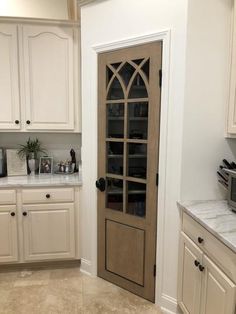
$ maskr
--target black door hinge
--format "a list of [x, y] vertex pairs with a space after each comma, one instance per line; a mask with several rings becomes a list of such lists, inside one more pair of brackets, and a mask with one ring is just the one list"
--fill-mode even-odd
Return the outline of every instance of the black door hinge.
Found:
[[161, 89], [162, 85], [162, 69], [160, 69], [159, 72], [159, 86]]
[[156, 177], [156, 186], [158, 186], [159, 182], [159, 174], [157, 172]]
[[153, 272], [153, 276], [156, 277], [156, 265], [154, 265]]

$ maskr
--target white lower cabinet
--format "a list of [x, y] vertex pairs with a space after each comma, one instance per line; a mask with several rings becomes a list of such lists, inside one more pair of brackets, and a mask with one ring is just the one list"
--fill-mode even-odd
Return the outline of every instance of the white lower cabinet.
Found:
[[3, 206], [0, 206], [0, 262], [14, 262], [18, 261], [18, 252], [17, 229], [17, 223], [16, 206], [14, 205], [8, 205]]
[[32, 205], [25, 205], [22, 212], [23, 218], [24, 253], [24, 257], [25, 261], [35, 261], [73, 258], [75, 258], [75, 239], [74, 220], [75, 222], [74, 213], [74, 204], [70, 203], [66, 204], [54, 204]]
[[10, 189], [0, 189], [0, 264], [33, 262], [63, 260], [79, 260], [79, 256], [78, 235], [79, 231], [78, 220], [79, 214], [78, 193], [78, 189], [73, 187], [53, 187], [38, 188]]
[[[200, 244], [194, 243], [195, 239], [194, 232], [198, 232], [195, 221], [191, 226], [195, 226], [195, 229], [191, 228], [189, 234], [182, 231], [180, 237], [179, 269], [178, 288], [178, 303], [184, 314], [236, 314], [236, 285], [233, 280], [235, 279], [235, 263], [232, 267], [232, 252], [227, 248], [221, 252], [221, 256], [223, 256], [224, 264], [220, 266], [225, 267], [223, 272], [217, 264], [217, 258], [213, 262], [213, 259], [209, 258], [208, 253], [213, 257], [218, 255], [218, 239], [207, 238], [207, 230]], [[183, 222], [183, 227], [187, 230], [185, 227], [190, 218], [186, 217]], [[206, 250], [207, 244], [209, 248], [214, 248], [211, 253]], [[226, 273], [232, 274], [232, 279], [227, 276]], [[199, 228], [199, 233], [202, 231]]]
[[236, 286], [208, 257], [204, 255], [203, 259], [204, 271], [204, 278], [202, 287], [201, 310], [200, 314], [231, 314], [235, 313], [235, 306], [236, 308], [235, 299]]
[[199, 314], [200, 308], [201, 289], [201, 285], [202, 277], [198, 267], [202, 262], [202, 258], [203, 252], [183, 233], [181, 233], [180, 250], [180, 258], [181, 262], [179, 266], [179, 272], [181, 275], [179, 279], [179, 287], [178, 294], [179, 303], [184, 313]]

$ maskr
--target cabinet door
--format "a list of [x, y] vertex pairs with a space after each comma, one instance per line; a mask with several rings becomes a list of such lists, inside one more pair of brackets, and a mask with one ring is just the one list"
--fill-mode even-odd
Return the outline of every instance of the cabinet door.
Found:
[[56, 204], [34, 205], [25, 205], [22, 213], [24, 240], [24, 255], [25, 261], [55, 260], [56, 259], [75, 258], [75, 245], [74, 222], [74, 204], [68, 203], [70, 204]]
[[12, 205], [10, 206], [0, 206], [0, 262], [13, 262], [18, 260], [18, 256], [17, 235], [17, 223], [16, 210], [16, 206]]
[[20, 129], [20, 111], [19, 88], [19, 82], [18, 59], [17, 29], [17, 25], [4, 24], [0, 24], [0, 129], [10, 129], [15, 130]]
[[180, 306], [184, 313], [193, 314], [200, 314], [200, 294], [201, 288], [202, 274], [199, 270], [198, 265], [202, 264], [202, 258], [203, 254], [201, 250], [183, 233], [181, 233], [180, 246], [179, 270], [178, 291], [178, 301]]
[[26, 107], [25, 120], [25, 126], [26, 130], [74, 130], [74, 99], [73, 76], [73, 28], [69, 27], [43, 26], [29, 25], [22, 27], [23, 45], [23, 69], [25, 80], [25, 103]]
[[204, 272], [204, 280], [202, 289], [201, 308], [201, 314], [234, 314], [236, 305], [236, 286], [211, 260], [204, 255], [203, 260], [203, 264], [205, 268], [203, 272]]

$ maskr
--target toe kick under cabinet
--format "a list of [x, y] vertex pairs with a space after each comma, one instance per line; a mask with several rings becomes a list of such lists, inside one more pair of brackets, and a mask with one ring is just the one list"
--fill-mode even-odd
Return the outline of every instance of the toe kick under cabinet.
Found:
[[40, 188], [2, 189], [0, 191], [0, 263], [16, 263], [33, 262], [75, 259], [79, 259], [78, 234], [78, 219], [79, 211], [78, 196], [79, 190], [74, 187], [56, 188]]
[[178, 287], [178, 303], [184, 314], [236, 314], [236, 254], [204, 228], [190, 216], [183, 212], [182, 217], [182, 230], [180, 236], [179, 270]]

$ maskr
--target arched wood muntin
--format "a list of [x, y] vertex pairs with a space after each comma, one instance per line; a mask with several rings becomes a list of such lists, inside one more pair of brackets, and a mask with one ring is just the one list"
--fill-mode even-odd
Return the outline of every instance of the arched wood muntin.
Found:
[[[125, 61], [120, 63], [116, 69], [112, 64], [107, 65], [107, 70], [109, 70], [113, 73], [112, 77], [108, 81], [106, 92], [107, 96], [107, 101], [112, 100], [109, 96], [112, 87], [112, 83], [113, 85], [116, 78], [117, 79], [122, 89], [123, 95], [123, 100], [126, 101], [133, 99], [138, 99], [135, 97], [131, 97], [132, 86], [133, 87], [135, 83], [135, 79], [139, 79], [139, 75], [141, 77], [142, 81], [145, 84], [142, 84], [145, 89], [145, 91], [146, 97], [141, 97], [144, 98], [148, 98], [149, 92], [149, 58], [145, 58], [140, 60], [142, 61], [138, 64], [133, 60]], [[124, 77], [121, 73], [122, 70], [126, 70], [126, 68], [128, 65], [133, 68], [133, 72], [131, 76], [128, 81], [128, 85], [126, 81], [125, 83]], [[144, 72], [143, 67], [143, 66], [148, 65], [148, 75]], [[116, 99], [118, 100], [122, 100], [122, 98], [120, 99]]]
[[[149, 300], [154, 302], [155, 290], [155, 283], [154, 270], [156, 254], [157, 191], [156, 178], [158, 168], [160, 116], [160, 99], [161, 91], [159, 83], [159, 72], [161, 68], [162, 56], [162, 42], [152, 43], [100, 54], [98, 58], [98, 177], [104, 178], [106, 182], [106, 190], [98, 193], [98, 275], [101, 277]], [[138, 166], [145, 168], [145, 174], [138, 176], [130, 172], [130, 168]], [[136, 126], [137, 132], [131, 132], [132, 125]], [[121, 168], [117, 172], [113, 170], [110, 164], [115, 168]], [[138, 114], [134, 111], [138, 108]]]

